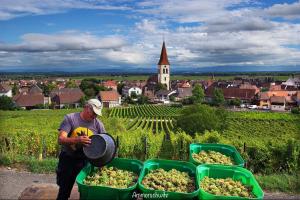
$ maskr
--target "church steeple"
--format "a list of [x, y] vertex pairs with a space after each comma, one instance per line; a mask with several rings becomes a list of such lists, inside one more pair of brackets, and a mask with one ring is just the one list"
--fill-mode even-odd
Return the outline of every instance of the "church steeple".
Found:
[[158, 65], [170, 65], [168, 59], [167, 53], [165, 45], [165, 42], [163, 41], [162, 49], [161, 52], [160, 59], [158, 63]]
[[161, 52], [160, 59], [158, 63], [158, 83], [160, 83], [166, 85], [167, 90], [170, 90], [170, 64], [168, 60], [167, 53], [165, 45], [165, 42], [163, 41], [162, 49]]

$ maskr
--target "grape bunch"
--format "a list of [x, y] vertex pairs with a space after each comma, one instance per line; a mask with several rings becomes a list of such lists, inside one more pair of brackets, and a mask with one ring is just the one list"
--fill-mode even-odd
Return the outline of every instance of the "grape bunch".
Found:
[[118, 169], [115, 167], [108, 167], [104, 166], [106, 167], [100, 168], [98, 170], [89, 175], [84, 179], [83, 183], [90, 186], [106, 186], [114, 188], [125, 189], [123, 188], [128, 188], [133, 185], [137, 182], [138, 177], [135, 173], [125, 170]]
[[203, 150], [198, 153], [193, 153], [192, 155], [193, 159], [199, 163], [204, 164], [220, 164], [229, 165], [233, 165], [233, 162], [231, 158], [227, 156], [220, 153], [221, 152], [211, 151], [205, 151]]
[[213, 179], [215, 178], [210, 178], [206, 176], [200, 183], [200, 187], [205, 191], [212, 194], [220, 196], [234, 196], [250, 198], [254, 198], [255, 197], [251, 192], [253, 187], [244, 185], [239, 181], [236, 181], [231, 178], [222, 179], [220, 178]]
[[186, 172], [181, 172], [175, 169], [172, 169], [168, 171], [166, 171], [160, 168], [155, 170], [151, 170], [144, 178], [142, 182], [146, 189], [159, 190], [173, 192], [177, 192], [188, 193], [193, 192], [195, 189], [195, 185], [194, 178], [190, 177], [188, 173]]

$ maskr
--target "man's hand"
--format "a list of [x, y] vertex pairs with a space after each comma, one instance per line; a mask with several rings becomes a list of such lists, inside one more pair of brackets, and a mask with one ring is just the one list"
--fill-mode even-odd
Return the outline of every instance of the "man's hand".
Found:
[[91, 139], [87, 136], [78, 136], [77, 139], [78, 139], [78, 143], [83, 144], [85, 146], [89, 145], [90, 143], [91, 145]]

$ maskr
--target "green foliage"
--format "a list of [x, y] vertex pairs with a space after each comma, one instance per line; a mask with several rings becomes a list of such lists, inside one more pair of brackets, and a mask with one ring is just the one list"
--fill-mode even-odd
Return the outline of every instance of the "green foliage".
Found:
[[199, 84], [195, 84], [197, 85], [193, 88], [192, 93], [192, 98], [191, 96], [193, 103], [202, 103], [204, 99], [204, 91], [202, 87]]
[[165, 84], [159, 83], [155, 86], [155, 92], [159, 91], [160, 90], [166, 90], [167, 88]]
[[13, 96], [17, 94], [18, 92], [18, 88], [16, 83], [15, 82], [12, 88], [12, 92]]
[[141, 105], [149, 103], [149, 98], [147, 96], [141, 95], [137, 97], [139, 98], [138, 99], [137, 103]]
[[[193, 142], [218, 142], [233, 145], [241, 152], [242, 156], [247, 162], [247, 166], [252, 172], [266, 174], [271, 174], [277, 172], [284, 172], [295, 173], [299, 168], [299, 164], [300, 116], [286, 113], [252, 112], [237, 112], [223, 113], [223, 109], [209, 108], [211, 112], [215, 112], [219, 119], [224, 114], [220, 121], [222, 122], [219, 127], [223, 126], [223, 130], [211, 129], [210, 131], [196, 132], [195, 137], [190, 136], [182, 129], [174, 132], [172, 116], [176, 116], [180, 112], [181, 108], [165, 106], [144, 105], [142, 106], [132, 106], [127, 108], [109, 109], [104, 109], [101, 118], [108, 133], [112, 134], [115, 138], [119, 137], [119, 156], [144, 160], [150, 158], [181, 159], [188, 159], [189, 144]], [[57, 142], [57, 129], [65, 114], [73, 112], [79, 112], [81, 110], [47, 110], [25, 111], [4, 111], [0, 112], [0, 155], [1, 155], [0, 162], [5, 163], [11, 163], [13, 158], [20, 156], [24, 156], [38, 158], [42, 152], [43, 158], [56, 157], [59, 150]], [[194, 109], [190, 109], [190, 113], [197, 111], [197, 104]], [[9, 159], [2, 156], [8, 154], [12, 155]], [[243, 151], [243, 144], [246, 143], [246, 152]], [[227, 123], [227, 127], [222, 125]], [[170, 138], [170, 140], [165, 140], [165, 138]], [[36, 161], [36, 166], [40, 163]]]
[[225, 101], [224, 96], [222, 89], [216, 88], [215, 88], [213, 92], [213, 105], [219, 106], [223, 105]]
[[75, 82], [75, 80], [69, 80], [66, 84], [66, 88], [77, 88], [77, 86]]
[[83, 89], [84, 94], [89, 98], [93, 98], [92, 97], [96, 96], [96, 91], [92, 88], [88, 88], [84, 90]]
[[234, 106], [240, 106], [241, 104], [241, 100], [238, 98], [233, 99], [229, 100], [228, 104], [229, 102], [229, 105]]
[[122, 94], [122, 90], [125, 85], [124, 83], [119, 83], [117, 86], [117, 90], [119, 94]]
[[193, 135], [197, 132], [200, 133], [204, 133], [205, 130], [214, 130], [221, 131], [223, 127], [222, 125], [223, 121], [226, 116], [223, 112], [225, 113], [225, 110], [220, 110], [210, 107], [206, 105], [202, 105], [198, 104], [199, 105], [194, 105], [183, 109], [180, 116], [176, 118], [176, 122], [177, 128], [181, 129], [187, 133]]
[[221, 141], [221, 135], [216, 131], [207, 131], [207, 129], [204, 133], [203, 137], [202, 138], [202, 143], [220, 143]]
[[176, 159], [187, 160], [188, 158], [189, 150], [189, 146], [192, 142], [193, 138], [189, 135], [188, 135], [181, 131], [180, 131], [175, 133], [171, 132], [170, 135], [170, 140], [173, 148], [172, 149], [172, 159]]
[[296, 107], [295, 107], [291, 109], [291, 113], [294, 114], [300, 114], [300, 108]]
[[16, 107], [15, 106], [11, 98], [7, 96], [3, 95], [5, 96], [0, 96], [0, 110], [12, 110]]
[[138, 97], [135, 91], [131, 92], [130, 98], [131, 97], [132, 99], [136, 99]]
[[35, 173], [54, 173], [57, 166], [58, 159], [56, 158], [46, 158], [42, 160], [38, 160], [37, 158], [31, 156], [17, 155], [10, 153], [3, 153], [5, 154], [0, 154], [0, 165], [9, 166], [18, 166], [22, 165], [23, 166], [28, 170]]
[[263, 190], [272, 191], [278, 191], [283, 192], [290, 193], [290, 192], [299, 194], [300, 188], [300, 173], [298, 172], [297, 172], [293, 174], [289, 174], [283, 173], [281, 174], [277, 173], [269, 175], [256, 175], [255, 177], [258, 182], [263, 189]]
[[54, 90], [56, 87], [57, 89], [57, 85], [53, 83], [50, 83], [46, 84], [39, 84], [38, 86], [43, 90], [43, 94], [46, 96], [50, 96], [49, 95], [53, 89]]
[[82, 91], [84, 92], [87, 97], [92, 97], [96, 96], [99, 92], [100, 91], [104, 91], [108, 89], [101, 85], [99, 85], [100, 81], [100, 80], [95, 79], [91, 78], [92, 79], [83, 79], [81, 82], [80, 86], [79, 86]]

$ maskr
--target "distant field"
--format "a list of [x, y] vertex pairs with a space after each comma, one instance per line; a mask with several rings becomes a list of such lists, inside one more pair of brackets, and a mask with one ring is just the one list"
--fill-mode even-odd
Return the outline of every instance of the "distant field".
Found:
[[[122, 81], [127, 80], [131, 81], [136, 80], [146, 80], [148, 79], [150, 75], [122, 75], [116, 76], [108, 75], [105, 75], [101, 76], [80, 76], [68, 77], [72, 79], [81, 80], [87, 78], [94, 78], [102, 80], [113, 80]], [[171, 75], [171, 80], [207, 80], [212, 78], [212, 76], [183, 75]], [[286, 80], [290, 77], [286, 75], [282, 76], [264, 76], [258, 75], [260, 76], [254, 76], [243, 75], [238, 77], [253, 78], [257, 78], [274, 77], [275, 81], [279, 80], [284, 81]], [[239, 75], [217, 75], [213, 77], [216, 80], [232, 80]]]

